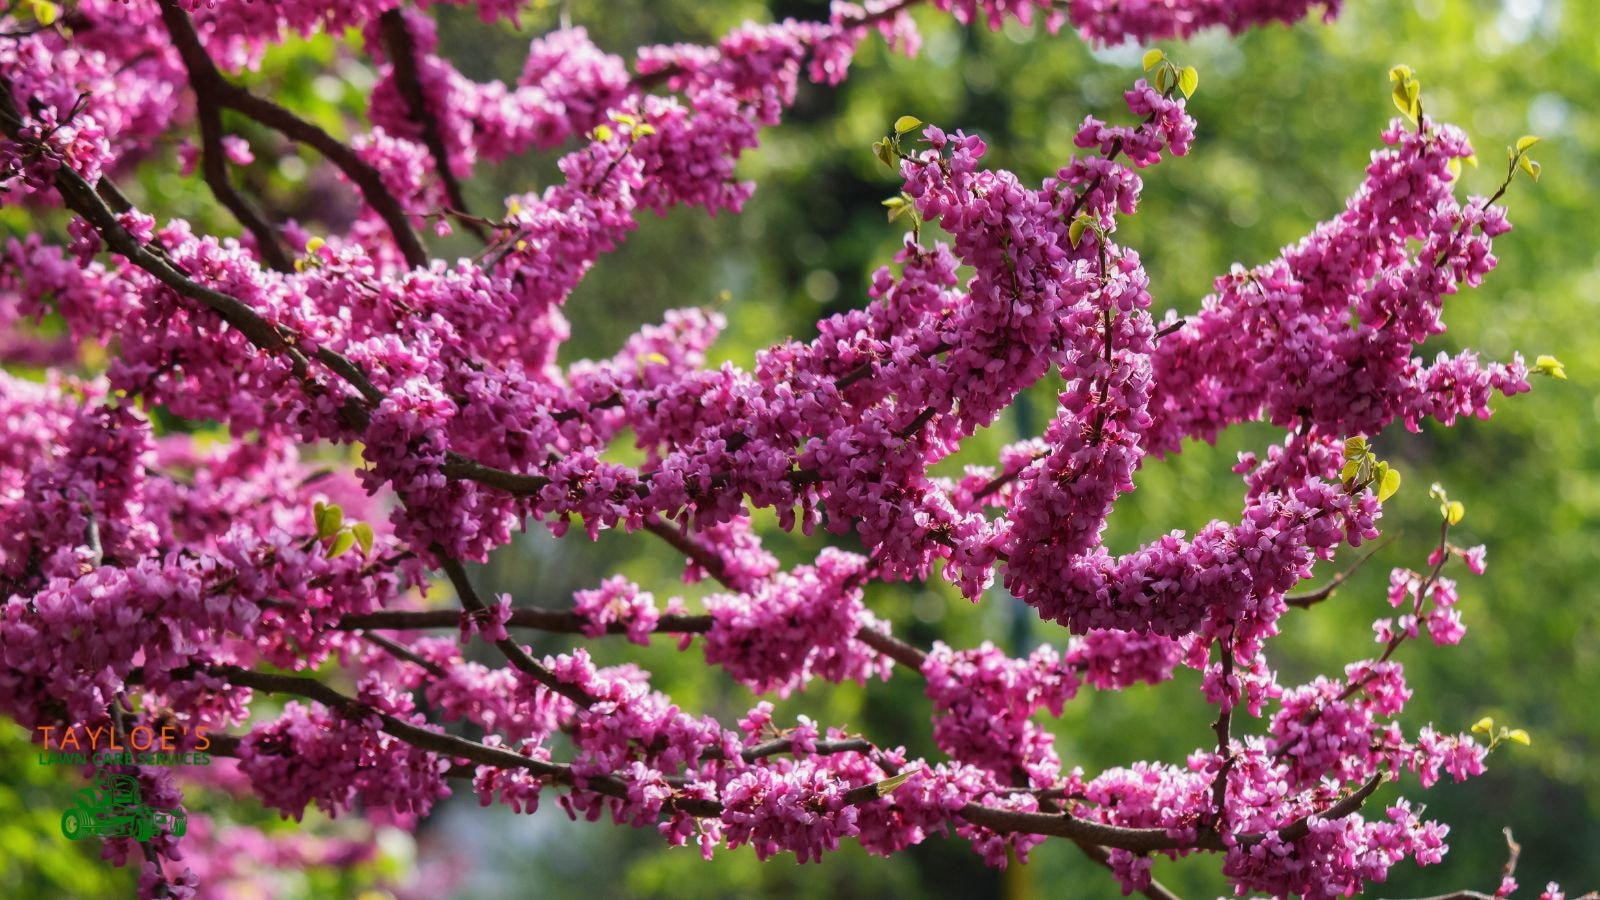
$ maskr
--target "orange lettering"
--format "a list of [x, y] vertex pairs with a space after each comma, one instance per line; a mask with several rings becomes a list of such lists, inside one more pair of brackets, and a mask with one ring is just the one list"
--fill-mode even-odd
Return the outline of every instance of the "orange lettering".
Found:
[[[148, 751], [154, 742], [154, 733], [149, 727], [140, 725], [133, 728], [130, 734], [130, 743], [136, 751]], [[145, 733], [146, 739], [142, 747], [137, 737], [141, 731]]]

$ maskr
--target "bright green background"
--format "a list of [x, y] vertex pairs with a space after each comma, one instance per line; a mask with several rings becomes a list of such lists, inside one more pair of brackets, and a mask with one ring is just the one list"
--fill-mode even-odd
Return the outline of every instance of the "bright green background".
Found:
[[[1534, 745], [1495, 751], [1486, 777], [1422, 793], [1411, 780], [1378, 796], [1416, 798], [1452, 827], [1453, 851], [1438, 868], [1398, 867], [1382, 895], [1415, 896], [1462, 888], [1495, 889], [1508, 825], [1525, 847], [1519, 873], [1529, 889], [1555, 878], [1576, 891], [1600, 886], [1600, 773], [1590, 766], [1600, 722], [1592, 713], [1600, 656], [1593, 578], [1600, 549], [1600, 454], [1593, 443], [1600, 257], [1591, 210], [1600, 207], [1596, 5], [1575, 0], [1350, 0], [1341, 20], [1162, 44], [1172, 57], [1200, 68], [1199, 135], [1191, 156], [1148, 170], [1141, 214], [1122, 223], [1119, 239], [1144, 255], [1157, 310], [1191, 311], [1230, 262], [1259, 263], [1343, 207], [1391, 114], [1386, 70], [1401, 61], [1418, 71], [1428, 115], [1466, 128], [1485, 166], [1464, 176], [1467, 191], [1491, 193], [1503, 174], [1501, 147], [1527, 132], [1542, 134], [1543, 183], [1518, 180], [1508, 198], [1516, 230], [1496, 243], [1501, 265], [1485, 286], [1448, 302], [1450, 333], [1422, 353], [1471, 345], [1492, 358], [1552, 353], [1567, 363], [1570, 382], [1536, 381], [1534, 394], [1498, 402], [1494, 420], [1381, 436], [1377, 447], [1407, 478], [1384, 521], [1397, 540], [1327, 605], [1289, 617], [1269, 659], [1287, 685], [1374, 653], [1369, 622], [1388, 611], [1382, 592], [1390, 566], [1420, 566], [1430, 548], [1436, 512], [1425, 491], [1437, 479], [1468, 507], [1456, 541], [1489, 544], [1489, 575], [1462, 579], [1467, 638], [1458, 649], [1410, 644], [1399, 653], [1417, 693], [1403, 720], [1459, 731], [1485, 713], [1532, 732]], [[806, 89], [793, 113], [742, 166], [761, 186], [743, 216], [710, 218], [689, 210], [650, 220], [585, 282], [567, 308], [576, 335], [567, 358], [611, 352], [630, 329], [672, 307], [724, 303], [732, 327], [714, 352], [746, 365], [759, 347], [788, 336], [809, 337], [817, 317], [863, 303], [869, 272], [889, 259], [901, 236], [877, 204], [897, 187], [867, 148], [899, 114], [984, 134], [997, 164], [1037, 183], [1068, 160], [1072, 132], [1086, 113], [1125, 120], [1119, 94], [1138, 74], [1139, 47], [1094, 53], [1074, 35], [959, 30], [942, 15], [921, 11], [926, 47], [918, 60], [887, 56], [872, 39], [841, 90]], [[426, 825], [424, 844], [470, 863], [466, 897], [958, 896], [1119, 897], [1115, 883], [1069, 845], [1052, 841], [1004, 876], [985, 870], [964, 844], [937, 840], [893, 860], [871, 859], [852, 846], [817, 866], [797, 867], [788, 856], [759, 866], [748, 851], [725, 853], [706, 866], [692, 849], [666, 851], [652, 832], [569, 822], [552, 801], [534, 817], [479, 809], [468, 792]], [[1141, 758], [1174, 761], [1209, 742], [1208, 717], [1189, 672], [1168, 686], [1077, 699], [1056, 726], [1062, 758], [1091, 772]], [[1109, 538], [1114, 550], [1237, 512], [1243, 489], [1228, 469], [1238, 449], [1260, 449], [1278, 436], [1249, 426], [1140, 471], [1139, 490], [1117, 508]], [[511, 591], [522, 603], [564, 608], [572, 592], [620, 570], [663, 597], [676, 591], [677, 561], [653, 542], [608, 535], [594, 546], [533, 536], [495, 556], [483, 588]], [[867, 602], [913, 640], [967, 646], [991, 638], [1016, 651], [1063, 636], [1004, 595], [971, 607], [944, 585], [876, 587]], [[762, 4], [576, 0], [571, 13], [607, 48], [622, 53], [642, 41], [709, 40], [750, 15], [765, 17]], [[819, 687], [782, 708], [929, 754], [928, 705], [912, 677], [868, 689]], [[6, 815], [0, 829], [0, 895], [117, 895], [51, 828]], [[332, 125], [361, 102], [369, 72], [325, 39], [274, 55], [255, 83]], [[603, 661], [640, 660], [684, 707], [733, 721], [753, 700], [689, 654], [610, 641], [597, 650]], [[470, 76], [514, 78], [530, 35], [554, 23], [553, 9], [531, 12], [518, 35], [445, 9], [444, 47]], [[247, 183], [276, 207], [313, 220], [298, 173], [265, 134], [234, 122], [257, 146]], [[41, 809], [73, 788], [13, 740], [0, 742], [14, 774], [0, 781], [0, 809]], [[553, 154], [481, 171], [467, 193], [479, 212], [551, 178]], [[1043, 386], [972, 444], [971, 460], [991, 459], [998, 445], [1042, 431], [1054, 399]], [[137, 193], [162, 199], [146, 208], [233, 225], [159, 163], [145, 168]], [[1187, 897], [1228, 893], [1212, 856], [1156, 865], [1157, 876]], [[788, 564], [812, 558], [823, 541], [777, 535], [768, 540]], [[823, 3], [782, 3], [778, 14], [820, 18]], [[460, 236], [446, 252], [472, 252]]]

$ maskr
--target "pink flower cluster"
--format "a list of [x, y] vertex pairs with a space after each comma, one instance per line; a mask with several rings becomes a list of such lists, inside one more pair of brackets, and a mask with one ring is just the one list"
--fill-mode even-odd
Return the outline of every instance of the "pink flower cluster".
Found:
[[402, 814], [425, 815], [436, 801], [451, 794], [443, 777], [449, 761], [381, 732], [380, 714], [422, 722], [425, 718], [413, 709], [409, 695], [395, 691], [389, 686], [368, 678], [357, 696], [364, 712], [330, 709], [290, 701], [278, 721], [253, 731], [240, 746], [240, 766], [263, 803], [299, 820], [308, 803], [335, 817], [357, 802]]
[[814, 566], [802, 566], [766, 579], [748, 593], [712, 595], [704, 601], [712, 623], [704, 641], [707, 662], [722, 666], [730, 675], [760, 693], [776, 692], [783, 697], [817, 673], [833, 681], [852, 679], [864, 683], [873, 673], [887, 678], [889, 662], [854, 640], [858, 629], [876, 624], [861, 604], [861, 587], [866, 575], [866, 559], [831, 549], [824, 551]]

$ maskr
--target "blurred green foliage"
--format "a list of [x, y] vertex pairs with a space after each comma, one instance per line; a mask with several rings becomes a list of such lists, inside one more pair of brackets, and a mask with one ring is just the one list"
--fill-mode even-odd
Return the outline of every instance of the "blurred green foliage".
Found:
[[[1536, 380], [1534, 394], [1498, 402], [1493, 421], [1380, 435], [1374, 447], [1407, 476], [1385, 510], [1390, 544], [1329, 602], [1286, 618], [1269, 660], [1287, 685], [1374, 653], [1370, 622], [1389, 610], [1383, 595], [1390, 566], [1419, 567], [1433, 545], [1438, 511], [1426, 485], [1439, 480], [1468, 510], [1455, 540], [1489, 545], [1489, 574], [1462, 578], [1467, 638], [1457, 649], [1408, 644], [1400, 653], [1416, 695], [1403, 720], [1463, 731], [1483, 714], [1532, 732], [1533, 746], [1496, 749], [1486, 777], [1421, 793], [1413, 781], [1383, 788], [1378, 800], [1408, 794], [1451, 825], [1452, 854], [1437, 868], [1399, 867], [1382, 892], [1398, 897], [1496, 885], [1508, 825], [1524, 846], [1519, 877], [1533, 889], [1553, 878], [1576, 890], [1600, 887], [1600, 722], [1591, 693], [1600, 682], [1600, 619], [1592, 577], [1600, 568], [1600, 451], [1594, 442], [1600, 301], [1600, 119], [1595, 108], [1600, 5], [1569, 0], [1349, 0], [1340, 20], [1162, 44], [1170, 57], [1200, 71], [1193, 153], [1148, 171], [1141, 213], [1120, 223], [1118, 240], [1143, 255], [1157, 309], [1190, 313], [1231, 262], [1260, 263], [1342, 208], [1392, 115], [1387, 70], [1403, 61], [1419, 75], [1428, 116], [1465, 127], [1485, 165], [1464, 175], [1465, 190], [1491, 194], [1503, 174], [1501, 148], [1526, 132], [1541, 135], [1542, 182], [1517, 181], [1507, 199], [1517, 230], [1499, 240], [1500, 271], [1446, 305], [1450, 331], [1421, 354], [1472, 346], [1491, 358], [1551, 353], [1565, 361], [1571, 381]], [[1142, 46], [1095, 51], [1070, 34], [959, 29], [942, 14], [920, 11], [926, 46], [916, 60], [890, 55], [869, 39], [842, 89], [804, 88], [798, 107], [741, 166], [761, 186], [743, 215], [711, 218], [689, 210], [652, 218], [584, 282], [566, 308], [575, 334], [564, 358], [609, 354], [632, 329], [677, 306], [720, 305], [731, 325], [714, 355], [748, 365], [757, 349], [788, 336], [809, 337], [819, 317], [864, 303], [869, 275], [898, 249], [906, 222], [888, 223], [880, 202], [899, 187], [868, 149], [902, 114], [984, 135], [991, 162], [1037, 183], [1067, 162], [1073, 131], [1086, 114], [1126, 120], [1121, 94], [1139, 75]], [[467, 791], [424, 825], [423, 845], [468, 861], [464, 897], [855, 897], [898, 896], [1119, 897], [1114, 881], [1064, 841], [1047, 842], [1028, 865], [992, 873], [961, 842], [936, 840], [892, 860], [871, 859], [854, 846], [804, 869], [787, 856], [760, 865], [746, 848], [704, 865], [693, 848], [667, 850], [653, 832], [568, 821], [551, 798], [534, 817], [480, 809]], [[0, 732], [0, 812], [0, 895], [120, 896], [128, 885], [20, 810], [57, 809], [76, 784], [33, 763], [26, 743]], [[1076, 699], [1055, 727], [1062, 759], [1091, 773], [1142, 758], [1178, 762], [1210, 738], [1194, 672], [1166, 685]], [[565, 608], [572, 592], [621, 571], [661, 597], [683, 592], [692, 605], [705, 588], [679, 586], [680, 560], [658, 543], [617, 534], [558, 542], [532, 532], [479, 573], [485, 590], [512, 592], [518, 603]], [[1264, 426], [1244, 426], [1143, 469], [1105, 537], [1118, 553], [1164, 532], [1237, 515], [1243, 488], [1229, 469], [1239, 450], [1259, 450], [1280, 436]], [[971, 646], [988, 638], [1016, 652], [1064, 637], [1000, 591], [972, 606], [943, 584], [874, 586], [867, 603], [913, 642]], [[572, 0], [570, 13], [602, 46], [626, 56], [637, 44], [710, 40], [747, 18], [826, 16], [824, 2]], [[354, 35], [293, 44], [272, 54], [252, 82], [338, 133], [351, 134], [373, 75]], [[918, 680], [901, 674], [885, 685], [816, 687], [779, 708], [934, 755]], [[228, 122], [256, 146], [242, 183], [279, 215], [336, 225], [349, 196], [318, 161], [244, 122]], [[666, 640], [643, 649], [615, 640], [591, 647], [601, 662], [639, 662], [683, 707], [733, 721], [754, 698]], [[442, 48], [472, 78], [515, 78], [530, 37], [556, 24], [557, 3], [536, 1], [518, 29], [485, 25], [468, 11], [440, 7]], [[230, 234], [238, 229], [193, 180], [178, 179], [171, 148], [143, 167], [131, 191], [140, 206]], [[1054, 410], [1054, 383], [1036, 388], [948, 465], [991, 461], [1002, 444], [1040, 433]], [[555, 177], [552, 153], [480, 170], [467, 199], [480, 214]], [[1156, 876], [1187, 897], [1228, 893], [1212, 856], [1156, 864]], [[788, 565], [812, 558], [825, 539], [786, 535], [761, 516], [769, 544]], [[460, 232], [435, 246], [467, 255], [476, 249]], [[564, 650], [571, 640], [544, 636], [539, 650]]]

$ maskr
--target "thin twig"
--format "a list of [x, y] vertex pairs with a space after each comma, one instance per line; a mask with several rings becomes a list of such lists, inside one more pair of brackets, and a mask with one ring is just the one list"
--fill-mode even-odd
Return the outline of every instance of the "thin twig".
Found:
[[198, 40], [188, 40], [193, 27], [185, 28], [183, 11], [172, 4], [162, 3], [163, 18], [183, 61], [195, 99], [202, 141], [201, 164], [204, 177], [213, 194], [255, 238], [261, 259], [271, 268], [284, 273], [293, 271], [293, 264], [280, 241], [278, 233], [237, 190], [231, 180], [223, 144], [222, 106], [215, 89], [221, 78], [212, 60]]
[[[581, 707], [588, 707], [594, 700], [578, 686], [561, 681], [547, 668], [532, 658], [522, 646], [510, 638], [494, 640], [495, 645], [513, 666], [550, 690], [570, 699]], [[436, 544], [430, 549], [438, 559], [440, 568], [452, 583], [463, 606], [469, 614], [483, 616], [489, 615], [488, 607], [481, 599], [461, 563], [444, 552], [443, 548]]]
[[453, 171], [436, 116], [431, 112], [418, 72], [416, 44], [401, 10], [396, 7], [380, 15], [380, 28], [387, 47], [399, 91], [407, 107], [409, 117], [419, 126], [424, 144], [432, 156], [448, 201], [448, 211], [457, 214], [455, 219], [482, 241], [488, 242], [489, 235], [470, 212], [464, 198], [462, 186]]
[[1347, 568], [1334, 576], [1328, 583], [1318, 590], [1303, 594], [1293, 594], [1285, 596], [1285, 601], [1288, 606], [1298, 608], [1308, 608], [1331, 597], [1336, 590], [1363, 565], [1379, 552], [1391, 544], [1396, 538], [1392, 536], [1386, 539]]

